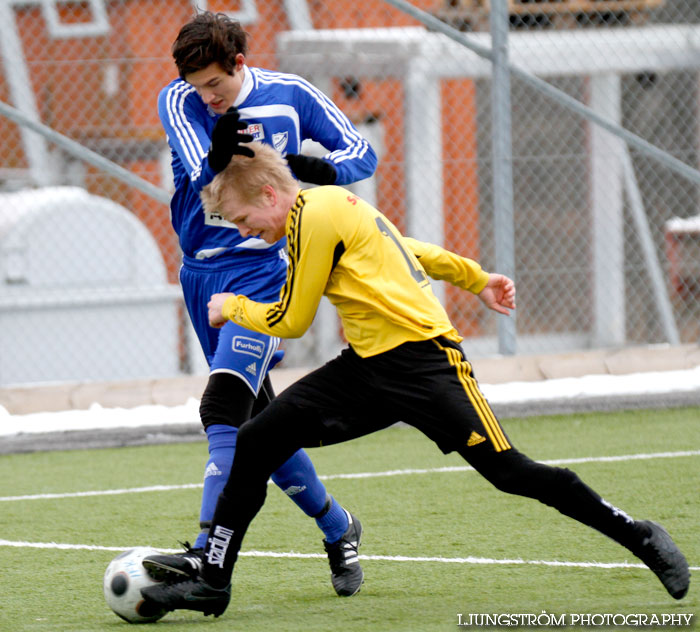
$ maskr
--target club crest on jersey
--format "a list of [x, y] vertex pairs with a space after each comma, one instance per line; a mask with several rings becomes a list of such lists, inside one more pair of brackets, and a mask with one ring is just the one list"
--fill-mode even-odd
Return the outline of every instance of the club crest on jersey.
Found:
[[262, 359], [265, 349], [265, 344], [259, 340], [242, 336], [234, 336], [232, 343], [232, 351], [251, 355], [259, 359]]
[[279, 152], [284, 154], [285, 153], [288, 141], [288, 132], [284, 132], [274, 133], [272, 136], [272, 143], [274, 148]]
[[242, 132], [252, 135], [254, 141], [262, 141], [265, 137], [264, 130], [262, 124], [256, 123], [258, 124], [249, 124], [247, 128]]

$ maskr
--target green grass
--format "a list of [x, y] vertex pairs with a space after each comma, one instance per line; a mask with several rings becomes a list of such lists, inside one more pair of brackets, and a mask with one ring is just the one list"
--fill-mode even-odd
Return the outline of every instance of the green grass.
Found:
[[[696, 582], [683, 602], [673, 601], [649, 570], [502, 564], [476, 564], [365, 559], [366, 582], [358, 596], [340, 600], [331, 589], [326, 560], [243, 556], [236, 567], [232, 604], [219, 620], [184, 611], [169, 614], [155, 625], [164, 630], [283, 630], [424, 631], [457, 629], [458, 613], [525, 613], [698, 614], [700, 591]], [[362, 520], [365, 530], [361, 555], [374, 556], [513, 559], [588, 562], [638, 562], [627, 551], [606, 538], [536, 502], [499, 493], [472, 471], [421, 473], [326, 481], [330, 491]], [[0, 539], [10, 542], [52, 543], [127, 548], [141, 544], [176, 549], [178, 540], [195, 537], [200, 488], [53, 499], [0, 501]], [[115, 551], [18, 547], [0, 544], [0, 631], [87, 632], [128, 629], [105, 605], [101, 592], [102, 573]], [[0, 497], [199, 483], [206, 453], [204, 443], [147, 447], [12, 455], [0, 457]], [[579, 415], [506, 420], [503, 424], [513, 444], [537, 460], [577, 458], [700, 450], [700, 408]], [[567, 464], [608, 500], [636, 517], [658, 520], [668, 528], [694, 567], [700, 565], [700, 456]], [[309, 451], [321, 476], [340, 474], [466, 465], [457, 455], [445, 456], [413, 428], [393, 428], [350, 443]], [[244, 551], [322, 553], [321, 532], [273, 486], [244, 543]]]

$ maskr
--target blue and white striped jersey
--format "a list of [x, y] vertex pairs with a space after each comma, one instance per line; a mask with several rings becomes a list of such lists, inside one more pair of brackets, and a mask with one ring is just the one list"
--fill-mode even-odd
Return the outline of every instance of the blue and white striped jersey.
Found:
[[[302, 140], [310, 139], [318, 142], [331, 152], [324, 157], [333, 163], [337, 171], [336, 185], [348, 184], [371, 176], [376, 168], [377, 160], [375, 152], [342, 111], [327, 97], [310, 83], [298, 76], [246, 66], [244, 80], [235, 104], [248, 127], [245, 131], [253, 135], [256, 140], [270, 144], [283, 154], [300, 153]], [[216, 216], [206, 216], [198, 194], [215, 176], [208, 163], [207, 153], [213, 128], [218, 116], [207, 107], [192, 86], [181, 79], [176, 79], [162, 90], [158, 99], [158, 111], [171, 151], [175, 190], [171, 203], [171, 219], [184, 254], [195, 259], [215, 261], [221, 255], [242, 251], [259, 251], [261, 255], [274, 246], [259, 239], [243, 239], [235, 226]]]

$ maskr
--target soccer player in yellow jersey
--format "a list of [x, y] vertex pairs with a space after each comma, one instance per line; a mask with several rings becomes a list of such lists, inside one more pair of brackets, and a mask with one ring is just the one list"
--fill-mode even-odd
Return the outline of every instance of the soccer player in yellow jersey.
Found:
[[[258, 143], [250, 143], [256, 157], [234, 156], [229, 166], [213, 180], [203, 195], [206, 210], [236, 224], [243, 236], [258, 237], [272, 243], [286, 235], [289, 253], [288, 277], [277, 302], [261, 304], [241, 295], [214, 294], [209, 303], [210, 325], [220, 327], [229, 320], [256, 331], [280, 337], [300, 337], [309, 327], [323, 294], [337, 307], [349, 346], [338, 357], [295, 383], [240, 429], [231, 476], [219, 499], [205, 550], [202, 573], [197, 579], [145, 588], [142, 595], [164, 609], [192, 609], [219, 616], [230, 601], [230, 580], [244, 534], [265, 500], [268, 477], [288, 457], [301, 447], [317, 447], [354, 439], [402, 420], [420, 430], [446, 452], [456, 451], [499, 490], [534, 498], [614, 539], [645, 562], [675, 599], [683, 598], [689, 587], [689, 568], [684, 556], [661, 525], [648, 521], [637, 521], [601, 498], [572, 471], [535, 462], [513, 447], [479, 388], [460, 344], [461, 339], [430, 287], [426, 274], [452, 283], [476, 294], [490, 308], [505, 315], [516, 306], [514, 281], [502, 275], [486, 272], [475, 262], [435, 246], [402, 236], [383, 214], [343, 188], [329, 185], [301, 191], [278, 152]], [[349, 542], [346, 556], [357, 560], [357, 550]]]

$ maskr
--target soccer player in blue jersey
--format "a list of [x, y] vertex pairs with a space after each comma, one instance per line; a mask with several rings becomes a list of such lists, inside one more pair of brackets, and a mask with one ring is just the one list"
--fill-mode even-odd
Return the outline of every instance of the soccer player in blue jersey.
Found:
[[[233, 155], [251, 152], [240, 144], [254, 139], [273, 146], [288, 162], [295, 176], [306, 183], [343, 185], [372, 176], [378, 160], [372, 148], [338, 107], [313, 85], [298, 76], [246, 66], [247, 38], [239, 23], [222, 14], [201, 12], [182, 28], [171, 49], [180, 76], [160, 91], [157, 108], [171, 149], [175, 190], [171, 203], [171, 219], [183, 253], [180, 279], [189, 315], [212, 371], [200, 404], [200, 416], [208, 438], [209, 458], [206, 466], [200, 516], [201, 530], [191, 547], [181, 554], [152, 556], [143, 562], [153, 576], [171, 580], [197, 576], [217, 498], [229, 477], [239, 427], [274, 398], [268, 372], [280, 357], [279, 338], [257, 333], [231, 322], [219, 330], [208, 326], [207, 302], [212, 293], [231, 292], [247, 295], [259, 301], [274, 301], [286, 279], [287, 257], [284, 238], [271, 244], [257, 237], [242, 237], [235, 225], [216, 214], [204, 212], [199, 194], [228, 163]], [[301, 449], [272, 474], [272, 480], [322, 529], [330, 565], [332, 583], [339, 596], [351, 596], [359, 590], [364, 577], [357, 555], [361, 534], [361, 523], [328, 494], [307, 454]], [[301, 143], [307, 138], [318, 142], [330, 152], [323, 158], [300, 155]]]

